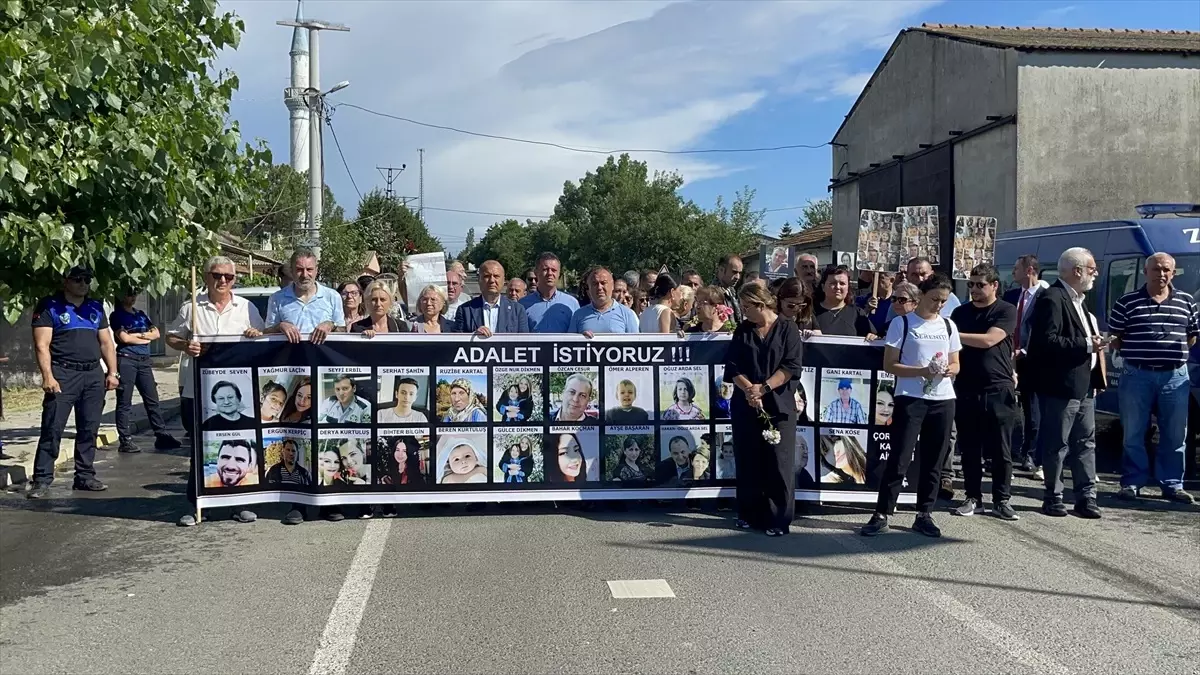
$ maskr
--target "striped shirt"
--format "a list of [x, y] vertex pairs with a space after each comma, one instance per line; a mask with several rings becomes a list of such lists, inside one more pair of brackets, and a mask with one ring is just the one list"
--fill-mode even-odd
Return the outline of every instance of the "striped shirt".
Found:
[[849, 407], [844, 407], [840, 398], [828, 404], [821, 416], [821, 422], [839, 424], [867, 424], [867, 415], [861, 404], [854, 398], [849, 399]]
[[1161, 303], [1155, 302], [1144, 287], [1124, 295], [1114, 305], [1109, 321], [1111, 331], [1121, 334], [1120, 355], [1133, 366], [1157, 370], [1173, 369], [1185, 365], [1188, 359], [1189, 341], [1200, 336], [1200, 312], [1194, 299], [1190, 294], [1172, 288], [1167, 298]]

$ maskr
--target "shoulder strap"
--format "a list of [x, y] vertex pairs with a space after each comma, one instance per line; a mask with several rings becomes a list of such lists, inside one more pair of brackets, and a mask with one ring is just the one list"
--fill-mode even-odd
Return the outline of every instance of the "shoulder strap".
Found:
[[947, 333], [947, 339], [949, 340], [953, 334], [953, 330], [952, 323], [949, 318], [943, 317], [943, 321], [944, 321]]
[[907, 340], [909, 329], [909, 322], [906, 314], [901, 316], [903, 323], [903, 334], [901, 343], [899, 351], [900, 351], [900, 358], [904, 357], [903, 356], [903, 350]]

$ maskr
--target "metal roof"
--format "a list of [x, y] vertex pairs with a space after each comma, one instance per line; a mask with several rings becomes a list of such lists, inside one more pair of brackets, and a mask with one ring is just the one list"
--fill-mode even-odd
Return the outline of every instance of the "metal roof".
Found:
[[974, 42], [982, 45], [1031, 51], [1105, 51], [1164, 52], [1188, 54], [1200, 54], [1200, 32], [1178, 31], [1078, 28], [983, 26], [927, 23], [913, 29], [929, 34]]

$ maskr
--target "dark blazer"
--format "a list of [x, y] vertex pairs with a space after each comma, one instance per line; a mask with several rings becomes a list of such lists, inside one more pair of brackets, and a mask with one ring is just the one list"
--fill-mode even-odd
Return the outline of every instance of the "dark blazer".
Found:
[[[1079, 315], [1072, 303], [1068, 290], [1059, 279], [1037, 297], [1031, 319], [1028, 344], [1029, 374], [1035, 379], [1034, 386], [1037, 394], [1064, 399], [1084, 399], [1091, 389], [1104, 389], [1105, 385], [1101, 365], [1104, 360], [1104, 353], [1097, 354], [1097, 367], [1092, 369], [1087, 333]], [[1096, 330], [1094, 322], [1091, 330], [1094, 335]]]
[[[528, 318], [525, 308], [518, 303], [511, 302], [506, 296], [501, 295], [499, 301], [499, 312], [494, 333], [530, 333]], [[473, 333], [480, 327], [484, 325], [484, 302], [482, 297], [475, 297], [457, 309], [455, 320], [455, 331], [462, 333]]]
[[[411, 332], [411, 328], [407, 322], [395, 318], [389, 315], [386, 319], [389, 333], [404, 333]], [[373, 329], [374, 323], [372, 318], [368, 316], [350, 325], [350, 332], [355, 333], [361, 333]]]

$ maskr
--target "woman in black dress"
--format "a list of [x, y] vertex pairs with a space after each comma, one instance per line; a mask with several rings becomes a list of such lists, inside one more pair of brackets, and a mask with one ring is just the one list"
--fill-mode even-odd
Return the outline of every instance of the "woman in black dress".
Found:
[[[756, 283], [742, 286], [739, 296], [745, 319], [734, 333], [727, 355], [723, 377], [736, 385], [731, 405], [737, 471], [736, 496], [738, 515], [736, 526], [740, 529], [763, 528], [768, 536], [780, 536], [788, 533], [794, 510], [796, 421], [795, 388], [801, 373], [802, 339], [794, 321], [780, 320], [775, 310], [777, 300], [764, 288]], [[760, 408], [766, 412], [782, 438], [774, 445], [764, 438], [765, 427], [759, 415]]]

